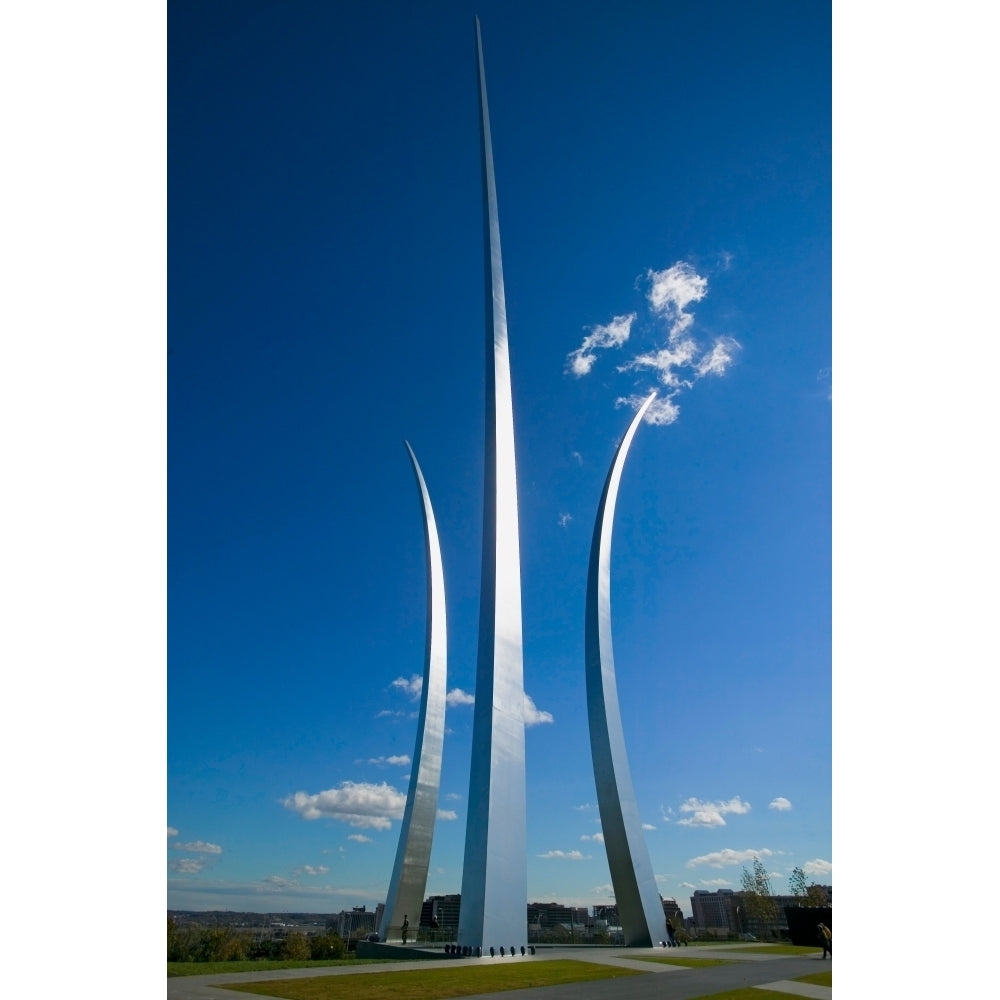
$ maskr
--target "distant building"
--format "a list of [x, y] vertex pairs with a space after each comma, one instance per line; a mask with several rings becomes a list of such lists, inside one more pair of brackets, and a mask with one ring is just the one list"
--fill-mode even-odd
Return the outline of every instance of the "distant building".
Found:
[[[697, 889], [691, 899], [694, 927], [716, 934], [738, 935], [751, 933], [757, 937], [764, 939], [787, 935], [788, 926], [784, 911], [785, 907], [805, 906], [805, 897], [786, 895], [772, 895], [773, 913], [769, 919], [762, 919], [753, 905], [748, 906], [745, 892], [719, 888], [715, 893]], [[832, 886], [822, 886], [825, 893], [825, 905], [832, 905]]]
[[684, 919], [684, 914], [674, 898], [661, 898], [661, 902], [666, 920], [674, 924], [680, 923], [683, 927]]
[[379, 903], [374, 911], [368, 911], [365, 906], [354, 907], [349, 911], [342, 911], [327, 920], [327, 926], [334, 930], [345, 941], [362, 937], [366, 937], [370, 934], [376, 932], [384, 910], [384, 903]]
[[425, 929], [439, 931], [452, 937], [457, 935], [461, 903], [461, 894], [456, 894], [430, 896], [426, 898], [421, 909], [420, 920], [420, 927]]
[[554, 902], [544, 903], [532, 902], [527, 905], [527, 920], [529, 927], [549, 928], [558, 925], [576, 925], [585, 926], [591, 923], [589, 911], [586, 907], [572, 907]]

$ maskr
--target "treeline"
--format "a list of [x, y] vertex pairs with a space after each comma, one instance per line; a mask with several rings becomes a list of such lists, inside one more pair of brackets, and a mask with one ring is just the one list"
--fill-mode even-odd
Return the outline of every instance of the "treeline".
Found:
[[264, 959], [281, 960], [323, 960], [344, 958], [347, 954], [347, 945], [339, 935], [331, 931], [307, 935], [298, 930], [293, 930], [283, 937], [262, 937], [249, 930], [216, 926], [203, 926], [195, 923], [178, 926], [172, 916], [167, 919], [167, 961], [172, 962], [216, 962]]

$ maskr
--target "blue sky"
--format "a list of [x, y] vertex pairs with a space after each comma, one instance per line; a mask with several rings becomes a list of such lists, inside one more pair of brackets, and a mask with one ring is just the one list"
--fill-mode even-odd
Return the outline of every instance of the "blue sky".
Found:
[[482, 498], [484, 360], [482, 246], [473, 15], [482, 23], [505, 271], [518, 464], [526, 691], [535, 709], [527, 733], [528, 896], [591, 905], [613, 898], [596, 808], [584, 693], [583, 608], [590, 539], [603, 480], [638, 399], [658, 388], [654, 419], [640, 427], [625, 469], [615, 523], [612, 569], [613, 634], [622, 714], [638, 804], [659, 889], [687, 911], [694, 888], [739, 887], [742, 864], [761, 856], [780, 892], [792, 866], [831, 883], [831, 52], [829, 10], [800, 2], [578, 4], [570, 18], [559, 3], [173, 3], [168, 16], [168, 452], [167, 899], [169, 908], [333, 911], [385, 899], [414, 746], [426, 603], [420, 505], [403, 441], [410, 441], [424, 472], [441, 535], [449, 617], [449, 700], [440, 805], [427, 893], [460, 891], [475, 675]]

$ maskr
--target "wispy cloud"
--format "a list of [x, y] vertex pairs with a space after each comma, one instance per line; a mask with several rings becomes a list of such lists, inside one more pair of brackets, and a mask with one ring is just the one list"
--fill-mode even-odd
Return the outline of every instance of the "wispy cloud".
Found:
[[792, 803], [786, 797], [779, 796], [770, 801], [768, 808], [778, 811], [788, 811], [792, 809]]
[[652, 831], [656, 829], [654, 825], [647, 823], [642, 823], [641, 828], [645, 831]]
[[386, 783], [377, 784], [343, 781], [339, 787], [312, 794], [300, 791], [282, 800], [282, 805], [299, 814], [305, 821], [326, 818], [348, 823], [351, 827], [383, 830], [391, 828], [391, 819], [402, 819], [406, 799], [405, 795]]
[[257, 887], [259, 892], [272, 892], [276, 893], [299, 887], [299, 882], [295, 880], [285, 878], [278, 875], [270, 875], [261, 880]]
[[560, 513], [558, 518], [558, 522], [559, 526], [565, 528], [568, 524], [572, 522], [573, 518], [571, 514], [567, 513]]
[[456, 706], [473, 705], [475, 701], [475, 696], [459, 688], [454, 688], [446, 694], [446, 704], [449, 706]]
[[179, 831], [175, 828], [168, 826], [167, 830], [167, 834], [168, 838], [178, 836]]
[[570, 353], [567, 357], [567, 371], [577, 376], [582, 376], [589, 373], [597, 359], [595, 351], [615, 347], [621, 347], [629, 338], [632, 325], [636, 318], [636, 312], [615, 317], [608, 324], [591, 327], [590, 332], [584, 339], [580, 347]]
[[304, 865], [294, 869], [293, 874], [297, 875], [302, 874], [310, 876], [318, 876], [328, 874], [330, 870], [327, 866], [320, 866]]
[[679, 807], [681, 813], [690, 814], [687, 818], [678, 820], [676, 824], [681, 825], [699, 827], [713, 827], [727, 825], [723, 815], [730, 814], [744, 814], [750, 811], [751, 807], [749, 803], [744, 803], [738, 795], [727, 802], [703, 802], [694, 797], [690, 798]]
[[[629, 340], [634, 327], [653, 340], [653, 348], [635, 353], [617, 366], [618, 373], [649, 373], [667, 392], [656, 397], [643, 418], [653, 425], [669, 425], [679, 417], [680, 409], [675, 398], [705, 376], [725, 374], [741, 345], [731, 336], [719, 336], [707, 344], [693, 337], [694, 314], [688, 308], [708, 295], [708, 280], [686, 262], [680, 261], [662, 270], [649, 269], [641, 280], [647, 285], [646, 299], [648, 315], [640, 322], [636, 312], [615, 316], [608, 324], [591, 327], [580, 347], [567, 354], [566, 372], [578, 377], [588, 375], [595, 366], [598, 351], [613, 348], [622, 348]], [[649, 386], [616, 399], [616, 405], [637, 409], [651, 391]]]
[[170, 845], [172, 849], [193, 853], [214, 854], [222, 854], [222, 847], [218, 845], [202, 841], [192, 841], [190, 842], [177, 842]]
[[576, 850], [565, 852], [561, 850], [552, 850], [536, 856], [542, 859], [554, 859], [575, 861], [582, 860], [589, 860], [591, 856]]
[[411, 758], [407, 755], [393, 755], [388, 757], [382, 756], [367, 759], [367, 763], [378, 766], [409, 766], [411, 762]]
[[369, 843], [373, 842], [373, 838], [363, 834], [351, 834], [346, 838], [349, 840], [358, 843]]
[[686, 863], [689, 868], [701, 865], [718, 868], [746, 864], [755, 858], [763, 858], [772, 856], [773, 852], [767, 848], [736, 850], [726, 848], [722, 850], [693, 858]]
[[453, 821], [458, 818], [457, 813], [453, 810], [438, 809], [436, 813], [437, 819], [443, 821]]
[[590, 835], [582, 835], [580, 838], [581, 841], [591, 841], [604, 843], [604, 836], [602, 832], [600, 832]]
[[209, 864], [209, 859], [202, 857], [197, 857], [193, 858], [180, 858], [172, 860], [168, 867], [175, 872], [186, 875], [199, 873]]

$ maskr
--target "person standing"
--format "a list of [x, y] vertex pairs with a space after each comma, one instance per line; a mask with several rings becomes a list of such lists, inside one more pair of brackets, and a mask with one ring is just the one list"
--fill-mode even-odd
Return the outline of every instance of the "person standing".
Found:
[[826, 960], [828, 953], [832, 957], [832, 931], [824, 924], [819, 922], [818, 927], [819, 936], [823, 951], [822, 958]]
[[407, 942], [409, 926], [408, 920], [408, 916], [404, 913], [404, 918], [401, 929], [402, 933], [402, 943], [406, 944]]

